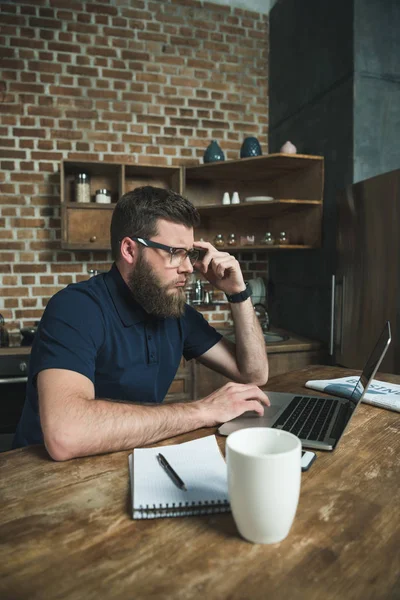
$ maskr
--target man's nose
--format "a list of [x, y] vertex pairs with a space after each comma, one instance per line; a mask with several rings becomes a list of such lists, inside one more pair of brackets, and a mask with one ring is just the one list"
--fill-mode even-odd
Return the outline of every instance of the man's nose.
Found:
[[191, 273], [195, 270], [194, 269], [192, 262], [190, 260], [188, 254], [184, 260], [183, 260], [178, 269], [178, 272], [186, 272]]

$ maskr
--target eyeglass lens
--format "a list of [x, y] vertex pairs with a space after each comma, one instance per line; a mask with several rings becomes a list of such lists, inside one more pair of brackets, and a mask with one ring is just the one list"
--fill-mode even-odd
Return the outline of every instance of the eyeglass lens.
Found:
[[180, 266], [184, 261], [188, 257], [192, 265], [196, 262], [199, 256], [199, 251], [194, 249], [187, 252], [185, 249], [176, 249], [171, 255], [171, 262], [173, 265]]

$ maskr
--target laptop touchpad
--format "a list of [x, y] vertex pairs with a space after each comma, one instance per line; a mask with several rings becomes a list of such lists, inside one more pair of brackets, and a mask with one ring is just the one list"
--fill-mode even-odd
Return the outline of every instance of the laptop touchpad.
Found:
[[[272, 405], [270, 406], [264, 406], [264, 413], [263, 418], [272, 418], [282, 409], [282, 405]], [[260, 415], [254, 411], [249, 411], [236, 418], [251, 417], [257, 417]]]

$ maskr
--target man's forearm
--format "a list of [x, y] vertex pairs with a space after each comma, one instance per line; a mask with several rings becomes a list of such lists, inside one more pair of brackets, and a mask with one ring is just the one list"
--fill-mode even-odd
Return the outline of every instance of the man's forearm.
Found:
[[265, 343], [262, 330], [256, 315], [250, 298], [240, 303], [230, 303], [235, 329], [236, 357], [237, 364], [240, 372], [247, 380], [260, 385], [264, 385], [268, 379], [268, 361]]
[[165, 405], [145, 406], [134, 404], [122, 403], [100, 399], [93, 400], [83, 399], [76, 401], [71, 399], [62, 419], [58, 424], [53, 422], [48, 429], [49, 434], [45, 436], [45, 444], [52, 457], [56, 460], [66, 460], [79, 456], [84, 456], [129, 449], [149, 444], [205, 426], [205, 421], [198, 403], [177, 403]]

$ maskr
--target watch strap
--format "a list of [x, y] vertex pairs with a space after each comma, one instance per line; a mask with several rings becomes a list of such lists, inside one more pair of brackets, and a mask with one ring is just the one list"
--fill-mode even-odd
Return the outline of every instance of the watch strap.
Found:
[[241, 292], [234, 294], [228, 295], [230, 294], [226, 294], [226, 297], [229, 303], [239, 303], [244, 301], [248, 299], [252, 295], [252, 291], [247, 282], [246, 285], [246, 289]]

